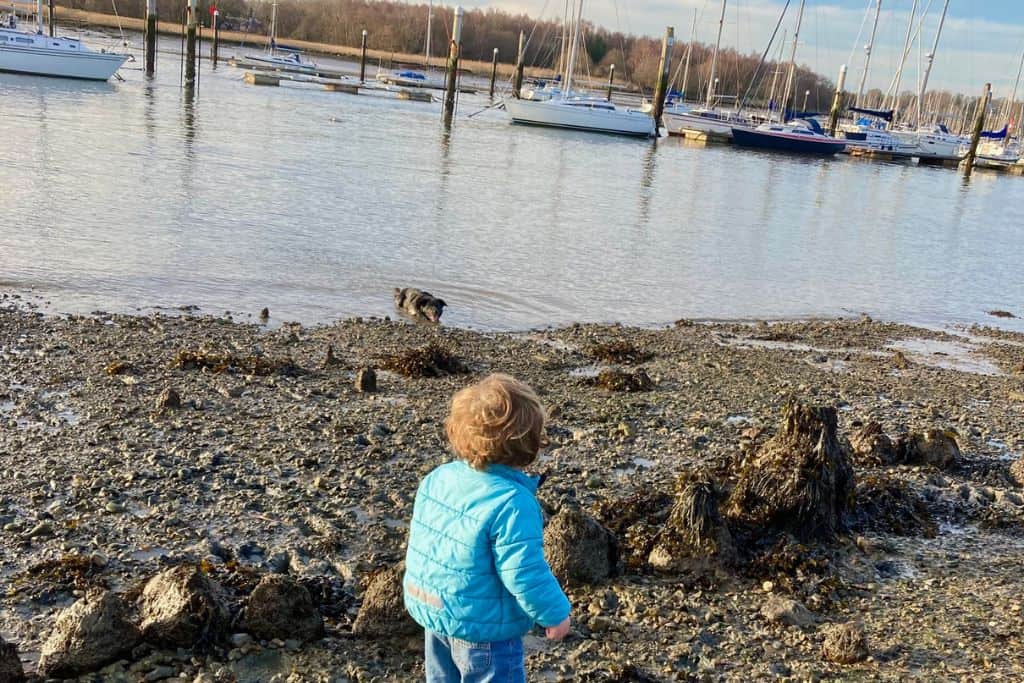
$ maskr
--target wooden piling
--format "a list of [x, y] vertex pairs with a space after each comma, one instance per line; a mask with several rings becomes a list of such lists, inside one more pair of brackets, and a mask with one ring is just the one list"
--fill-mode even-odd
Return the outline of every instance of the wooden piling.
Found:
[[447, 74], [443, 112], [445, 125], [450, 125], [454, 114], [457, 88], [459, 58], [461, 47], [461, 36], [464, 13], [462, 6], [456, 6], [454, 14], [452, 36], [449, 48], [449, 54], [447, 66]]
[[245, 72], [244, 79], [245, 82], [252, 85], [269, 86], [279, 86], [281, 79], [280, 77], [254, 71]]
[[214, 34], [211, 57], [213, 66], [215, 69], [218, 63], [219, 51], [219, 10], [215, 10], [212, 17]]
[[828, 135], [834, 137], [837, 129], [839, 117], [841, 112], [843, 97], [843, 93], [847, 71], [847, 67], [844, 63], [840, 68], [837, 84], [829, 120]]
[[670, 26], [666, 28], [659, 68], [659, 75], [654, 97], [654, 106], [652, 112], [655, 124], [655, 136], [659, 127], [664, 107], [664, 103], [667, 93], [672, 50], [674, 41], [674, 28]]
[[984, 129], [985, 118], [991, 95], [991, 84], [986, 82], [982, 96], [978, 103], [975, 122], [971, 142], [968, 153], [962, 163], [965, 176], [969, 177], [972, 172], [981, 135]]
[[185, 81], [187, 85], [194, 85], [196, 77], [196, 62], [197, 16], [196, 0], [189, 0], [187, 13], [186, 46]]
[[513, 96], [520, 99], [520, 91], [522, 87], [524, 68], [525, 35], [522, 30], [519, 36], [517, 58], [513, 83]]
[[365, 71], [367, 48], [367, 41], [368, 31], [363, 28], [361, 36], [361, 45], [360, 68], [360, 83], [365, 83]]
[[145, 35], [145, 73], [151, 76], [155, 71], [157, 32], [157, 5], [156, 0], [147, 0]]
[[612, 90], [613, 86], [615, 69], [615, 65], [611, 63], [609, 71], [609, 77], [608, 81], [607, 90], [606, 100], [609, 101], [611, 100]]
[[493, 49], [492, 63], [492, 67], [490, 79], [489, 94], [490, 99], [493, 100], [494, 96], [495, 88], [497, 64], [499, 51], [497, 47]]
[[55, 11], [54, 0], [48, 0], [48, 29], [50, 37], [55, 37]]

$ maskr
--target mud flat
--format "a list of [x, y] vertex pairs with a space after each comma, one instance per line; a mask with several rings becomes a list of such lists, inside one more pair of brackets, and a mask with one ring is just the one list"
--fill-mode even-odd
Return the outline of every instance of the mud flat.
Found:
[[[18, 647], [28, 679], [37, 676], [39, 654], [52, 646], [58, 615], [86, 596], [116, 617], [130, 644], [79, 680], [264, 681], [412, 681], [422, 677], [421, 647], [382, 598], [384, 628], [352, 628], [357, 616], [401, 556], [417, 480], [446, 458], [442, 423], [451, 392], [484, 372], [507, 371], [536, 386], [551, 410], [550, 446], [538, 468], [551, 471], [540, 495], [549, 513], [578, 509], [612, 529], [619, 547], [612, 577], [576, 581], [569, 591], [576, 621], [573, 635], [559, 646], [528, 636], [530, 680], [574, 681], [830, 679], [1020, 680], [1024, 675], [1020, 596], [1024, 590], [1024, 500], [1014, 463], [1024, 452], [1024, 336], [983, 329], [937, 332], [864, 319], [774, 323], [680, 323], [661, 330], [589, 325], [511, 334], [489, 334], [388, 320], [349, 320], [322, 327], [270, 326], [199, 315], [42, 315], [7, 297], [0, 323], [0, 638]], [[174, 592], [150, 578], [170, 569], [196, 572], [191, 584], [216, 584], [221, 603], [192, 645], [170, 645], [155, 632], [153, 592]], [[274, 638], [273, 611], [257, 619], [254, 603], [259, 592], [303, 603], [304, 636]], [[281, 587], [269, 575], [295, 579]]]

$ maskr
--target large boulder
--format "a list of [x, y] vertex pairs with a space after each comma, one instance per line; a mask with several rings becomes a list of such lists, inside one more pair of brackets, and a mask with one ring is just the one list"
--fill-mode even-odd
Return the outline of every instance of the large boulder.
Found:
[[259, 638], [267, 640], [278, 639], [295, 639], [305, 642], [318, 639], [323, 635], [324, 623], [307, 589], [292, 578], [282, 575], [268, 575], [263, 578], [249, 597], [241, 621], [242, 628]]
[[23, 668], [16, 645], [10, 643], [6, 643], [0, 636], [0, 683], [20, 683], [25, 680], [25, 677]]
[[649, 564], [657, 570], [665, 572], [676, 572], [696, 578], [708, 574], [713, 574], [735, 564], [737, 557], [736, 549], [729, 529], [719, 513], [719, 487], [712, 479], [702, 474], [681, 478], [677, 485], [677, 496], [667, 521], [658, 535], [657, 540], [648, 557]]
[[854, 488], [853, 470], [848, 453], [841, 447], [837, 434], [837, 415], [834, 407], [810, 407], [794, 402], [785, 406], [781, 429], [741, 466], [737, 483], [728, 501], [727, 517], [741, 523], [790, 533], [803, 540], [833, 537], [842, 526], [843, 515], [851, 504]]
[[544, 531], [545, 554], [553, 574], [564, 584], [578, 585], [601, 583], [616, 572], [618, 561], [618, 543], [613, 533], [591, 516], [576, 508], [564, 508], [551, 518]]
[[361, 606], [351, 629], [356, 636], [371, 637], [414, 635], [420, 631], [420, 627], [411, 618], [405, 610], [403, 584], [405, 561], [379, 570], [368, 578]]
[[853, 664], [865, 660], [869, 654], [868, 644], [863, 629], [854, 623], [833, 624], [825, 629], [825, 637], [822, 650], [823, 656], [829, 661], [840, 664]]
[[958, 463], [961, 457], [961, 453], [954, 434], [940, 429], [931, 429], [921, 433], [913, 433], [898, 443], [896, 447], [900, 461], [907, 464], [931, 466], [941, 469], [946, 469]]
[[161, 573], [152, 578], [143, 589], [141, 609], [143, 620], [141, 625], [144, 639], [149, 642], [175, 647], [189, 647], [211, 643], [221, 640], [225, 634], [229, 623], [229, 614], [219, 585], [207, 577], [199, 568], [189, 565], [181, 565]]
[[110, 592], [98, 592], [87, 595], [62, 612], [56, 620], [52, 633], [42, 646], [38, 667], [40, 672], [47, 677], [67, 678], [96, 670], [130, 652], [140, 641], [139, 629], [129, 620], [125, 604], [118, 596]]

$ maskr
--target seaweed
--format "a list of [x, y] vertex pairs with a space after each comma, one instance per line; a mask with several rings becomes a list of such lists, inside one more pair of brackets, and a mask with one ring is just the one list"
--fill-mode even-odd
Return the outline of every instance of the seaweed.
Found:
[[936, 538], [938, 527], [925, 502], [903, 482], [886, 476], [869, 476], [858, 482], [856, 488], [856, 505], [850, 516], [850, 529], [860, 532], [875, 532], [893, 534], [899, 536], [922, 536], [926, 538]]
[[422, 347], [410, 348], [385, 358], [382, 367], [403, 376], [413, 378], [440, 377], [448, 375], [465, 374], [469, 372], [465, 364], [458, 358], [454, 349], [436, 342], [431, 342]]
[[111, 362], [105, 366], [104, 370], [107, 375], [112, 376], [116, 376], [124, 374], [130, 374], [134, 371], [134, 367], [129, 362], [122, 360], [117, 360]]
[[670, 495], [654, 491], [642, 491], [623, 498], [602, 500], [594, 509], [595, 516], [620, 539], [620, 556], [626, 567], [635, 570], [641, 570], [647, 567], [647, 560], [655, 544], [663, 524], [670, 512], [673, 500]]
[[105, 587], [105, 583], [100, 577], [101, 570], [88, 555], [69, 554], [56, 559], [46, 560], [36, 564], [11, 579], [8, 596], [23, 595], [34, 601], [44, 604], [51, 604], [77, 591], [84, 591], [96, 587]]
[[591, 345], [584, 350], [585, 354], [593, 359], [608, 363], [615, 363], [632, 364], [645, 362], [653, 358], [653, 354], [642, 350], [632, 343], [625, 340], [596, 343]]
[[655, 384], [643, 368], [639, 368], [631, 372], [618, 369], [606, 368], [601, 371], [596, 378], [591, 379], [591, 383], [606, 390], [616, 392], [637, 392], [650, 391]]
[[277, 374], [287, 376], [299, 376], [307, 373], [290, 359], [280, 359], [257, 355], [242, 356], [203, 348], [196, 350], [181, 349], [176, 354], [172, 363], [173, 368], [189, 370], [204, 370], [216, 373], [241, 373], [260, 376], [267, 376]]

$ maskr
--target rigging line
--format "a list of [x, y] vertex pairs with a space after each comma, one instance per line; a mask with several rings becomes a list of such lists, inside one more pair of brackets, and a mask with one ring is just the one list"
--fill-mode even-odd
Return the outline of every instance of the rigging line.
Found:
[[128, 43], [125, 37], [124, 31], [121, 23], [121, 19], [118, 12], [115, 0], [111, 0], [112, 7], [117, 21], [118, 27], [121, 37], [123, 46], [128, 46]]
[[737, 112], [743, 109], [754, 85], [757, 81], [768, 54], [782, 24], [786, 13], [790, 4], [791, 0], [786, 0], [785, 4], [773, 32], [768, 44], [765, 49], [758, 66], [753, 75], [746, 91], [737, 106]]
[[852, 64], [858, 46], [860, 45], [861, 37], [873, 4], [873, 0], [868, 0], [867, 7], [864, 14], [861, 25], [850, 52], [847, 62], [847, 64]]

